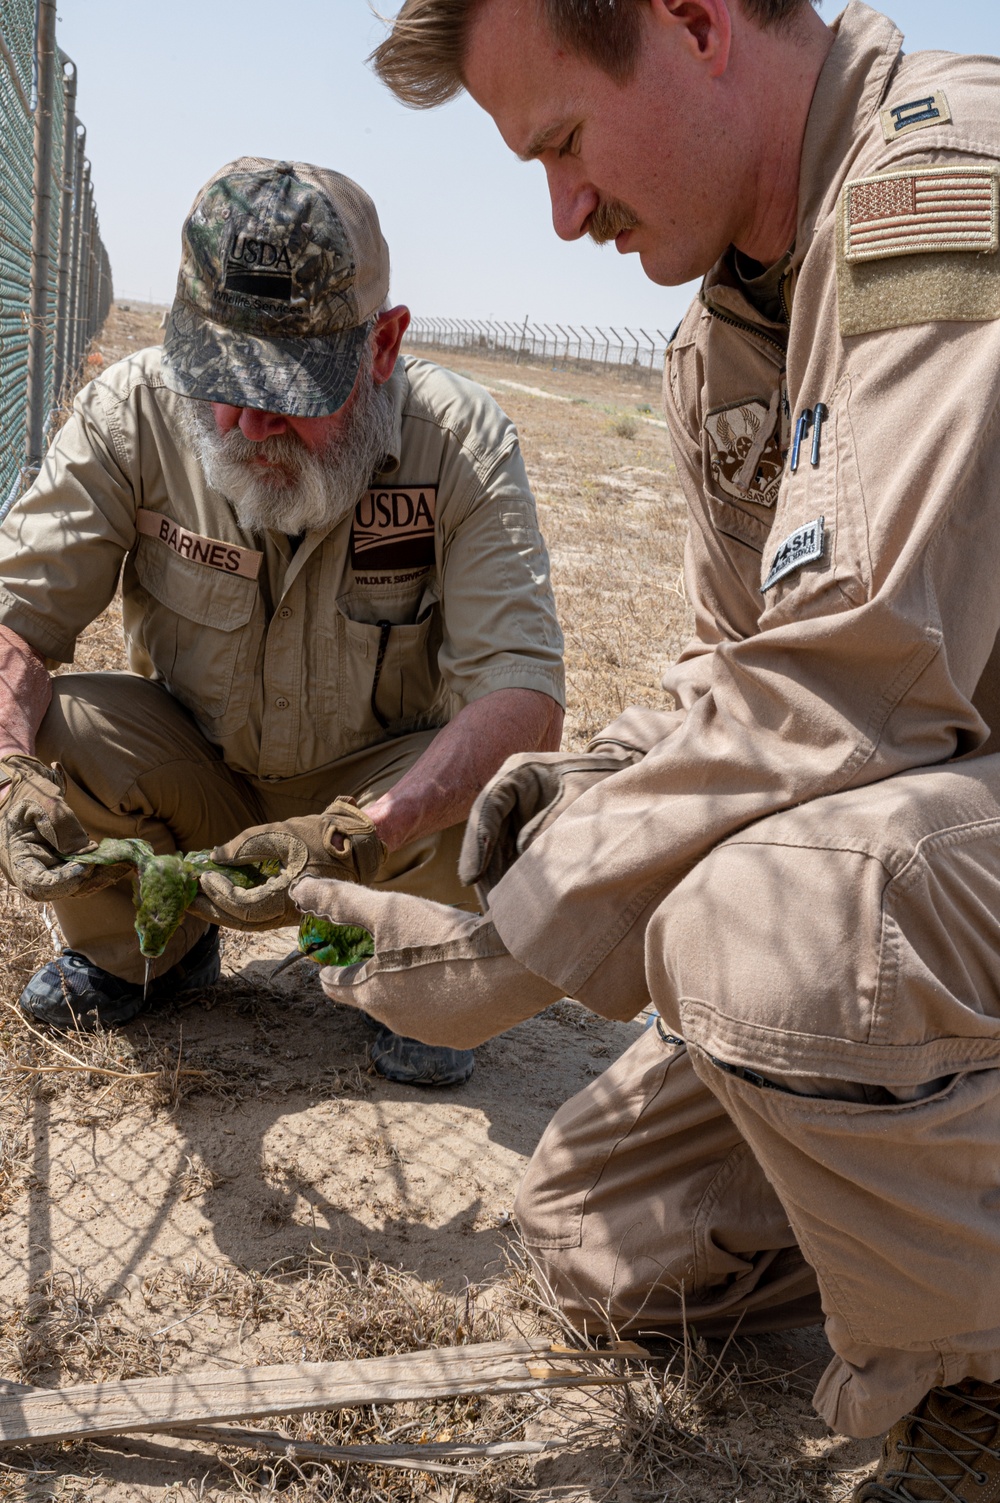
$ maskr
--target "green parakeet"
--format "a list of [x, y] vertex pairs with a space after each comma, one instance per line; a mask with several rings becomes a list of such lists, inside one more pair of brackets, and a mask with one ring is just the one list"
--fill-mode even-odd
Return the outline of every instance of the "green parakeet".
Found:
[[301, 922], [298, 935], [298, 948], [279, 964], [272, 973], [272, 978], [300, 959], [309, 958], [318, 964], [341, 967], [359, 962], [374, 955], [374, 942], [370, 932], [358, 926], [339, 925], [321, 917], [307, 914]]
[[[277, 863], [267, 862], [259, 865], [225, 866], [212, 862], [209, 851], [156, 855], [148, 843], [140, 839], [103, 839], [93, 852], [66, 858], [87, 865], [130, 865], [135, 867], [136, 930], [141, 953], [147, 962], [147, 981], [150, 961], [161, 956], [197, 894], [199, 874], [208, 870], [223, 873], [237, 888], [255, 887], [277, 873]], [[373, 937], [361, 927], [337, 925], [317, 916], [305, 915], [299, 928], [298, 949], [275, 969], [274, 976], [297, 959], [307, 957], [322, 965], [347, 966], [374, 954]]]
[[222, 866], [213, 862], [208, 851], [156, 855], [149, 844], [141, 839], [103, 839], [93, 852], [71, 856], [66, 859], [86, 865], [131, 865], [136, 868], [135, 891], [136, 914], [135, 927], [139, 940], [140, 952], [147, 962], [147, 988], [151, 961], [161, 956], [197, 894], [199, 874], [204, 871], [220, 871], [236, 886], [244, 888], [259, 885], [277, 870], [275, 863], [265, 863], [260, 866]]

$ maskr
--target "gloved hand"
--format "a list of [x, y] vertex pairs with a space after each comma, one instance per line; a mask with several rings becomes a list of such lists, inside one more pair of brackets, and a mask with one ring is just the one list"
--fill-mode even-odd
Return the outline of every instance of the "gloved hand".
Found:
[[459, 879], [466, 885], [474, 885], [484, 907], [489, 893], [516, 860], [542, 832], [588, 789], [640, 759], [641, 753], [621, 748], [609, 748], [595, 753], [524, 753], [511, 756], [480, 792], [468, 818], [459, 861]]
[[295, 882], [291, 893], [302, 912], [320, 915], [336, 923], [362, 926], [374, 936], [376, 954], [371, 959], [345, 967], [326, 967], [319, 973], [323, 990], [331, 999], [360, 1009], [387, 1025], [393, 1032], [430, 1044], [469, 1049], [538, 1013], [564, 994], [561, 989], [524, 968], [507, 950], [490, 919], [406, 894], [354, 887], [303, 877]]
[[25, 896], [39, 902], [60, 901], [86, 892], [91, 895], [128, 874], [128, 865], [92, 867], [66, 861], [64, 857], [94, 849], [95, 845], [64, 799], [65, 779], [60, 767], [49, 767], [31, 755], [13, 754], [1, 759], [0, 766], [12, 774], [12, 780], [0, 793], [0, 870], [10, 883]]
[[214, 861], [225, 866], [277, 862], [281, 870], [258, 887], [238, 888], [221, 873], [206, 872], [200, 876], [200, 894], [189, 910], [210, 922], [242, 930], [266, 929], [296, 922], [299, 914], [289, 895], [289, 885], [304, 874], [364, 885], [375, 879], [388, 851], [370, 818], [349, 797], [342, 797], [319, 814], [295, 817], [281, 822], [253, 827], [211, 852]]

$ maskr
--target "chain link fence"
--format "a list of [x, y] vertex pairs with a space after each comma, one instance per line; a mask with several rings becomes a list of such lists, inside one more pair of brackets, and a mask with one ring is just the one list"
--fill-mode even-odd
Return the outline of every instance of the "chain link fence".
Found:
[[656, 385], [661, 380], [666, 349], [672, 337], [660, 331], [604, 329], [541, 324], [437, 318], [414, 318], [407, 333], [407, 344], [442, 349], [466, 350], [477, 355], [512, 361], [533, 360], [562, 364], [578, 369], [612, 369], [621, 376]]
[[55, 44], [55, 0], [0, 0], [0, 435], [0, 518], [5, 514], [42, 458], [54, 411], [76, 377], [90, 341], [107, 316], [113, 295], [110, 263], [100, 235], [83, 126], [76, 117], [76, 67]]

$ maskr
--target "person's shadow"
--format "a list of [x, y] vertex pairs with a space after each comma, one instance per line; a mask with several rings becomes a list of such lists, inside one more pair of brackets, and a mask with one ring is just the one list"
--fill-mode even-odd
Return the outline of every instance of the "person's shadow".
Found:
[[[369, 1025], [360, 1015], [323, 997], [314, 964], [305, 959], [271, 984], [275, 961], [250, 960], [208, 993], [146, 1013], [126, 1030], [138, 1047], [172, 1063], [182, 1038], [179, 1069], [205, 1075], [178, 1074], [179, 1093], [167, 1131], [157, 1115], [117, 1154], [97, 1132], [85, 1152], [84, 1167], [97, 1181], [93, 1242], [78, 1239], [64, 1249], [39, 1205], [30, 1241], [33, 1278], [78, 1259], [90, 1265], [96, 1285], [112, 1298], [153, 1260], [175, 1264], [192, 1256], [260, 1272], [286, 1260], [295, 1265], [316, 1248], [339, 1258], [381, 1261], [456, 1291], [494, 1278], [501, 1269], [514, 1194], [524, 1166], [556, 1107], [604, 1070], [640, 1031], [641, 1024], [610, 1024], [566, 1002], [476, 1050], [476, 1073], [464, 1087], [412, 1088], [385, 1081], [368, 1068]], [[36, 1150], [47, 1163], [49, 1147], [39, 1119]], [[117, 1228], [111, 1206], [126, 1208]], [[117, 1128], [127, 1139], [128, 1121]]]

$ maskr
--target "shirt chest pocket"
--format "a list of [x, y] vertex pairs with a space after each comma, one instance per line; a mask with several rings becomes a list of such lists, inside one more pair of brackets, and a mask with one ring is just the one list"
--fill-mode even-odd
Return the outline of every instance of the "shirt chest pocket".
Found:
[[413, 623], [394, 624], [386, 620], [370, 623], [352, 618], [348, 601], [338, 600], [340, 661], [338, 718], [341, 731], [369, 742], [443, 723], [446, 718], [438, 655], [443, 637], [438, 602], [426, 603]]
[[257, 581], [189, 562], [155, 539], [140, 538], [134, 557], [135, 574], [148, 599], [142, 621], [143, 646], [159, 678], [179, 701], [185, 705], [213, 740], [232, 733], [246, 723], [251, 701], [257, 645], [262, 622]]

